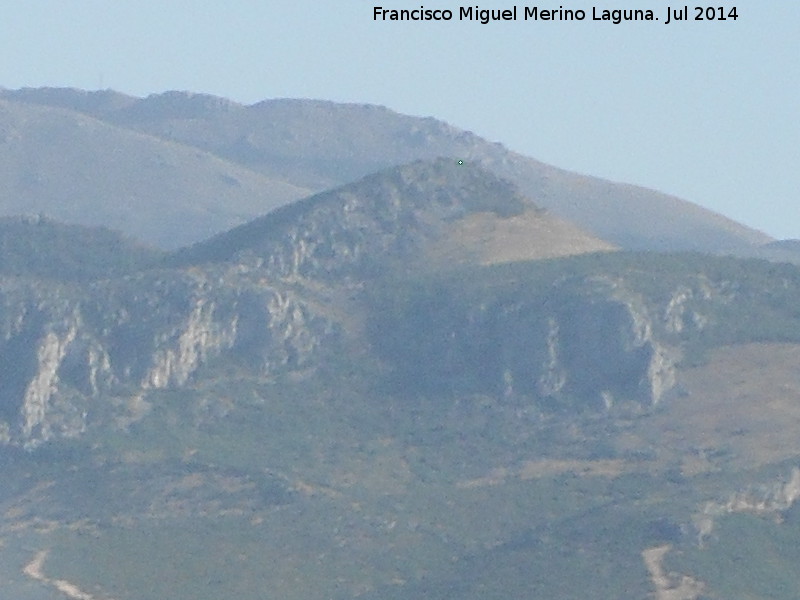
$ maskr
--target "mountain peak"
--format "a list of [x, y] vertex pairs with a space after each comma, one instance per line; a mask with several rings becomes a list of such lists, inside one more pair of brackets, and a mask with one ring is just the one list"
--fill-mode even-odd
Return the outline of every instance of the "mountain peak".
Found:
[[[176, 254], [178, 264], [247, 260], [265, 262], [277, 276], [311, 276], [324, 280], [341, 275], [361, 278], [380, 271], [390, 264], [438, 264], [468, 262], [502, 262], [612, 249], [613, 247], [547, 214], [522, 195], [513, 184], [498, 177], [479, 165], [457, 158], [441, 158], [430, 161], [420, 161], [376, 173], [351, 184], [299, 201]], [[536, 243], [536, 236], [548, 233], [546, 247]], [[506, 248], [517, 243], [523, 250]]]
[[[551, 212], [602, 239], [627, 249], [682, 250], [762, 256], [761, 246], [774, 240], [766, 235], [692, 203], [651, 190], [571, 173], [519, 154], [435, 118], [404, 115], [382, 106], [303, 99], [272, 99], [247, 106], [206, 94], [172, 91], [139, 99], [109, 91], [90, 92], [44, 88], [0, 92], [0, 98], [14, 104], [40, 105], [26, 115], [30, 126], [19, 139], [32, 147], [27, 152], [15, 147], [0, 189], [12, 190], [0, 196], [0, 213], [13, 214], [20, 203], [71, 221], [124, 228], [127, 233], [146, 237], [148, 242], [174, 248], [177, 229], [183, 230], [181, 242], [194, 242], [298, 197], [298, 189], [321, 192], [390, 167], [443, 156], [457, 157], [482, 166], [517, 185], [523, 194]], [[115, 157], [136, 176], [149, 170], [142, 146], [142, 132], [148, 136], [147, 156], [174, 154], [179, 146], [196, 158], [198, 150], [225, 162], [215, 171], [227, 171], [210, 181], [208, 161], [183, 156], [186, 168], [164, 183], [165, 169], [114, 182], [114, 196], [158, 201], [159, 207], [176, 206], [173, 223], [138, 210], [137, 219], [148, 220], [147, 227], [133, 227], [124, 202], [86, 211], [83, 220], [65, 212], [64, 206], [73, 203], [64, 196], [100, 199], [110, 195], [104, 186], [111, 164], [70, 180], [61, 172], [62, 158], [77, 163], [64, 171], [80, 171], [81, 166]], [[41, 144], [42, 137], [50, 132], [49, 121], [59, 121], [70, 127], [77, 119], [67, 111], [81, 112], [114, 128], [93, 127], [91, 137], [84, 134], [56, 149], [54, 160], [41, 161], [36, 152], [47, 154], [53, 143]], [[15, 180], [54, 181], [50, 195], [19, 189]], [[164, 188], [175, 192], [170, 203], [162, 202]], [[290, 184], [294, 189], [268, 190], [278, 184]], [[124, 157], [116, 151], [120, 146], [131, 147]], [[173, 230], [163, 235], [149, 233], [167, 228]], [[255, 186], [236, 184], [249, 179]], [[97, 214], [109, 213], [98, 223]], [[226, 215], [214, 223], [214, 215]], [[193, 185], [205, 177], [203, 186]]]

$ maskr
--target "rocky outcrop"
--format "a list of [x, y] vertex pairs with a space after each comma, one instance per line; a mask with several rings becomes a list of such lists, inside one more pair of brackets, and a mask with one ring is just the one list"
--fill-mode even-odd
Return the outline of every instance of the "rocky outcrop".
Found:
[[770, 516], [780, 521], [782, 513], [790, 509], [800, 497], [800, 468], [794, 466], [788, 478], [774, 483], [751, 487], [745, 490], [731, 494], [727, 500], [722, 502], [707, 502], [701, 510], [693, 516], [693, 521], [698, 537], [698, 542], [701, 546], [705, 539], [712, 533], [716, 520], [728, 514], [735, 513], [748, 513], [765, 516]]
[[316, 350], [340, 338], [342, 318], [357, 322], [351, 303], [342, 308], [324, 289], [348, 293], [379, 277], [387, 268], [411, 259], [423, 260], [426, 244], [440, 237], [447, 224], [477, 212], [507, 217], [536, 209], [509, 184], [479, 168], [467, 168], [445, 159], [391, 170], [347, 187], [303, 201], [175, 255], [162, 269], [153, 268], [133, 275], [112, 277], [83, 286], [7, 278], [0, 285], [5, 301], [1, 316], [6, 326], [0, 328], [0, 410], [5, 440], [30, 446], [52, 438], [78, 436], [99, 412], [93, 408], [107, 398], [138, 397], [147, 390], [190, 387], [206, 369], [223, 363], [259, 376], [302, 370], [314, 364]]
[[604, 278], [593, 278], [579, 283], [569, 282], [526, 294], [512, 288], [489, 299], [483, 292], [466, 303], [436, 290], [416, 297], [386, 321], [386, 315], [377, 315], [372, 328], [375, 345], [394, 366], [396, 383], [404, 390], [451, 394], [475, 393], [531, 399], [545, 410], [605, 410], [620, 402], [647, 407], [657, 404], [674, 386], [678, 350], [656, 333], [660, 327], [641, 297], [625, 289], [621, 283]]
[[[618, 298], [579, 298], [541, 312], [526, 303], [507, 308], [502, 318], [489, 325], [496, 333], [503, 364], [498, 367], [503, 372], [504, 384], [513, 386], [515, 392], [530, 395], [558, 405], [575, 402], [584, 405], [609, 408], [618, 400], [633, 400], [647, 406], [656, 404], [674, 384], [674, 353], [654, 338], [650, 318], [642, 305]], [[482, 360], [491, 360], [488, 355]]]
[[[175, 254], [170, 264], [182, 266], [212, 262], [235, 261], [265, 269], [273, 278], [308, 278], [329, 282], [360, 281], [380, 275], [389, 263], [424, 258], [426, 246], [441, 238], [446, 226], [468, 216], [481, 213], [509, 217], [536, 210], [535, 205], [520, 194], [513, 185], [476, 166], [460, 166], [453, 160], [441, 159], [436, 161], [415, 163], [369, 176], [355, 183], [305, 199]], [[588, 240], [598, 242], [597, 248], [608, 248], [586, 234], [575, 230], [573, 234], [582, 242]]]
[[[0, 276], [0, 440], [30, 446], [53, 438], [78, 436], [94, 422], [130, 422], [130, 415], [108, 415], [97, 407], [112, 399], [120, 406], [155, 389], [188, 388], [227, 371], [262, 377], [307, 370], [318, 362], [321, 350], [336, 356], [340, 340], [372, 360], [376, 353], [402, 393], [420, 396], [483, 394], [523, 403], [534, 412], [606, 411], [620, 405], [647, 409], [666, 399], [674, 388], [676, 364], [689, 341], [710, 345], [786, 334], [785, 319], [770, 307], [793, 305], [800, 280], [790, 271], [716, 259], [677, 257], [599, 252], [561, 261], [519, 261], [479, 268], [482, 262], [432, 261], [431, 247], [462, 230], [451, 226], [480, 214], [498, 222], [523, 215], [532, 223], [545, 223], [548, 216], [516, 191], [516, 187], [477, 167], [444, 159], [388, 170], [351, 185], [298, 202], [163, 260], [156, 256], [146, 259], [146, 270], [106, 268], [102, 259], [91, 276], [54, 277], [58, 264], [48, 264], [27, 278]], [[768, 275], [783, 281], [766, 296], [760, 278]], [[8, 243], [17, 243], [23, 230], [14, 226]], [[456, 237], [448, 241], [467, 246], [476, 239]], [[76, 236], [64, 236], [74, 256]], [[59, 254], [59, 244], [52, 245], [50, 256]], [[573, 230], [584, 243], [592, 240]], [[12, 266], [25, 266], [20, 257]]]
[[77, 436], [83, 432], [98, 405], [112, 396], [134, 396], [146, 390], [186, 386], [208, 366], [231, 361], [255, 375], [268, 376], [313, 365], [315, 349], [338, 336], [339, 326], [328, 317], [322, 317], [294, 292], [281, 286], [268, 284], [234, 269], [211, 272], [152, 272], [135, 277], [98, 283], [83, 290], [63, 286], [8, 280], [1, 282], [2, 321], [0, 325], [0, 413], [4, 422], [0, 429], [6, 442], [31, 446], [50, 439]]
[[642, 557], [654, 588], [654, 596], [656, 600], [700, 600], [707, 588], [706, 584], [690, 576], [670, 571], [665, 571], [663, 562], [666, 556], [672, 549], [671, 545], [650, 547], [642, 551]]
[[[757, 245], [772, 241], [769, 237], [688, 202], [648, 190], [574, 174], [541, 163], [435, 119], [403, 116], [383, 107], [310, 100], [276, 99], [245, 107], [220, 98], [182, 92], [167, 92], [142, 99], [106, 92], [52, 89], [0, 90], [0, 98], [11, 112], [26, 111], [30, 130], [43, 121], [65, 122], [58, 161], [39, 163], [58, 166], [71, 159], [71, 168], [61, 172], [21, 164], [17, 171], [34, 192], [23, 198], [14, 185], [4, 185], [25, 206], [34, 201], [48, 213], [62, 214], [68, 204], [61, 195], [44, 204], [40, 190], [51, 180], [63, 184], [52, 195], [66, 188], [69, 197], [96, 197], [106, 200], [102, 210], [85, 211], [94, 224], [102, 214], [103, 223], [175, 248], [176, 235], [195, 241], [222, 230], [229, 221], [220, 215], [257, 216], [265, 202], [272, 206], [285, 203], [299, 189], [277, 183], [288, 182], [317, 193], [392, 166], [444, 156], [464, 159], [516, 184], [539, 205], [618, 246], [637, 249], [758, 252]], [[132, 220], [125, 203], [107, 201], [117, 197], [147, 199], [138, 183], [161, 183], [152, 197], [159, 199], [156, 207]], [[106, 173], [115, 168], [100, 149], [110, 147], [130, 152], [116, 162], [133, 168], [141, 177], [116, 178], [112, 188], [105, 186]], [[45, 136], [22, 135], [31, 139], [30, 155], [39, 156], [53, 144], [52, 126]], [[169, 187], [182, 202], [169, 203], [174, 217], [164, 222], [164, 189]], [[75, 143], [78, 126], [92, 133]], [[21, 119], [8, 119], [13, 133]], [[84, 178], [67, 177], [74, 171], [87, 174]], [[169, 177], [177, 165], [181, 177]], [[32, 144], [46, 138], [48, 144]], [[148, 162], [142, 156], [159, 157]]]

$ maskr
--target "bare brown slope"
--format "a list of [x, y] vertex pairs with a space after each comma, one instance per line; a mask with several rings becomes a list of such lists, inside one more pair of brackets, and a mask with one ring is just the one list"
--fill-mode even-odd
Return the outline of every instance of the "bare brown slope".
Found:
[[468, 263], [489, 264], [612, 250], [613, 246], [539, 209], [509, 182], [478, 166], [459, 165], [453, 160], [439, 159], [432, 161], [420, 161], [372, 174], [360, 180], [302, 200], [173, 255], [174, 264], [182, 265], [237, 260], [256, 261], [271, 268], [274, 276], [323, 280], [339, 278], [365, 279], [398, 265], [415, 268], [439, 268]]
[[0, 215], [42, 213], [65, 222], [88, 225], [101, 225], [121, 230], [144, 241], [166, 248], [173, 248], [193, 242], [308, 194], [307, 190], [290, 184], [278, 182], [204, 151], [120, 127], [71, 111], [0, 100]]
[[731, 253], [747, 256], [759, 256], [758, 246], [772, 241], [770, 236], [688, 201], [642, 187], [578, 174], [544, 164], [522, 155], [511, 152], [500, 161], [491, 160], [488, 168], [513, 181], [529, 196], [536, 199], [539, 204], [626, 249], [670, 251], [679, 250], [706, 251], [718, 253]]
[[470, 132], [458, 129], [438, 120], [402, 115], [380, 106], [286, 99], [267, 100], [251, 106], [243, 106], [221, 98], [175, 91], [138, 100], [109, 92], [90, 93], [77, 90], [42, 89], [3, 92], [4, 96], [19, 101], [68, 107], [129, 128], [192, 145], [275, 178], [320, 192], [387, 167], [441, 156], [465, 158], [513, 182], [536, 203], [601, 238], [628, 249], [691, 250], [753, 254], [754, 246], [772, 241], [766, 235], [692, 203], [647, 189], [571, 173], [510, 151], [500, 144], [491, 143]]
[[797, 368], [800, 358], [800, 345], [793, 343], [748, 343], [719, 347], [712, 352], [706, 364], [680, 369], [677, 382], [686, 392], [674, 398], [658, 413], [632, 430], [631, 445], [641, 444], [641, 449], [656, 444], [664, 454], [682, 458], [681, 468], [688, 476], [708, 470], [719, 470], [724, 462], [739, 469], [755, 468], [770, 463], [779, 463], [800, 454], [800, 440], [796, 434], [800, 425], [800, 373]]
[[592, 252], [616, 250], [615, 246], [591, 235], [569, 222], [542, 211], [529, 208], [518, 215], [502, 216], [487, 212], [471, 214], [449, 225], [444, 229], [441, 239], [431, 244], [426, 253], [428, 261], [452, 264], [467, 263], [484, 265], [561, 257]]

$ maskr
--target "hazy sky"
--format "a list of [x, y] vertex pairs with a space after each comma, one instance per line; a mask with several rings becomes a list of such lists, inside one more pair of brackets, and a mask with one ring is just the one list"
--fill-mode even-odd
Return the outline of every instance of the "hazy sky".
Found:
[[[359, 0], [308, 1], [230, 0], [226, 3], [165, 0], [28, 0], [7, 3], [0, 18], [0, 86], [10, 88], [29, 86], [69, 86], [87, 89], [110, 88], [140, 96], [172, 89], [212, 93], [247, 103], [274, 97], [305, 97], [381, 104], [404, 113], [436, 117], [541, 160], [568, 169], [655, 188], [698, 203], [778, 237], [800, 237], [800, 3], [790, 0], [748, 0], [723, 4], [738, 9], [737, 21], [663, 23], [672, 1], [632, 0], [623, 3], [593, 4], [598, 8], [651, 8], [661, 22], [612, 24], [591, 21], [591, 2], [565, 0], [560, 6], [590, 11], [586, 22], [523, 22], [524, 3], [518, 3], [519, 21], [484, 24], [457, 21], [459, 1]], [[442, 8], [457, 12], [452, 22], [374, 22], [372, 16], [375, 5], [387, 8]], [[512, 1], [478, 3], [481, 8], [511, 8]], [[559, 8], [556, 2], [539, 7]]]

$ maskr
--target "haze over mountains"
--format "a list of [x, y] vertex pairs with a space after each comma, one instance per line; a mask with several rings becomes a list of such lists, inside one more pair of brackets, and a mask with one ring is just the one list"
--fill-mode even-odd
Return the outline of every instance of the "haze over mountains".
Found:
[[3, 142], [0, 146], [0, 163], [2, 167], [2, 213], [6, 215], [43, 213], [53, 218], [76, 224], [105, 226], [117, 229], [151, 244], [168, 247], [189, 243], [305, 195], [309, 191], [281, 182], [277, 182], [200, 150], [114, 126], [72, 111], [3, 101], [0, 105], [0, 126]]
[[7, 215], [0, 224], [0, 590], [18, 600], [211, 600], [216, 598], [311, 600], [482, 600], [489, 598], [712, 600], [747, 598], [797, 600], [800, 538], [800, 313], [800, 266], [742, 256], [797, 257], [796, 243], [777, 241], [681, 199], [560, 171], [432, 119], [402, 116], [383, 108], [301, 100], [272, 100], [248, 107], [213, 97], [173, 92], [140, 100], [112, 92], [46, 89], [1, 92], [0, 107], [0, 206]]
[[[422, 159], [454, 156], [479, 165], [516, 184], [531, 201], [614, 245], [630, 249], [683, 250], [753, 253], [754, 247], [772, 240], [767, 236], [686, 201], [641, 188], [574, 174], [540, 163], [437, 120], [400, 115], [382, 107], [307, 100], [268, 100], [248, 107], [217, 97], [173, 91], [139, 100], [117, 93], [46, 88], [2, 91], [5, 149], [16, 160], [4, 175], [0, 208], [4, 214], [15, 214], [24, 206], [70, 222], [108, 225], [167, 249], [198, 241], [300, 197], [352, 181], [377, 170]], [[137, 203], [152, 202], [155, 182], [170, 211], [157, 222], [144, 222], [146, 210], [136, 211]], [[74, 202], [64, 195], [80, 196], [83, 206], [92, 206], [92, 214], [77, 214]], [[49, 132], [47, 146], [36, 151], [39, 127]], [[92, 163], [109, 177], [84, 172]], [[180, 224], [181, 232], [170, 236], [170, 228]]]

